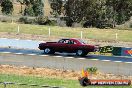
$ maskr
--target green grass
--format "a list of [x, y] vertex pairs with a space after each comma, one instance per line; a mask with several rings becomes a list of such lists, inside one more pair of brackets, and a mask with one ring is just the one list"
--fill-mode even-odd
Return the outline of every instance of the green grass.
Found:
[[[41, 77], [27, 76], [10, 75], [4, 74], [0, 74], [0, 82], [9, 82], [24, 83], [31, 84], [44, 85], [57, 86], [67, 88], [84, 88], [82, 87], [81, 87], [78, 81], [79, 80], [73, 80], [59, 79], [51, 78]], [[89, 87], [84, 87], [87, 88], [132, 88], [132, 86], [115, 86], [117, 87], [111, 86], [99, 86], [101, 87], [95, 86], [91, 86]], [[41, 88], [39, 87], [32, 87], [23, 85], [19, 86], [21, 85], [16, 85], [10, 84], [9, 86], [8, 84], [6, 88]], [[5, 87], [1, 84], [0, 83], [0, 88], [4, 88]]]
[[61, 37], [68, 38], [80, 38], [81, 34], [81, 30], [83, 33], [83, 39], [91, 39], [108, 40], [116, 40], [115, 37], [116, 39], [116, 32], [118, 35], [117, 40], [122, 41], [131, 42], [132, 42], [132, 32], [131, 28], [130, 30], [125, 30], [109, 29], [104, 29], [100, 30], [102, 29], [90, 28], [76, 28], [64, 27], [52, 26], [36, 25], [24, 24], [10, 23], [6, 23], [0, 22], [0, 32], [6, 32], [13, 33], [17, 33], [18, 24], [20, 28], [20, 33], [33, 34], [39, 35], [43, 35], [44, 37], [48, 37], [48, 30], [50, 26], [51, 32], [51, 39], [52, 37], [59, 38], [63, 38]]

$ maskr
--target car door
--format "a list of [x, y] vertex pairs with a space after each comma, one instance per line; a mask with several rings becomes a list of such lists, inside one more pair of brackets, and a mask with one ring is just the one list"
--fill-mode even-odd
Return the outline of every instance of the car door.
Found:
[[59, 41], [55, 47], [56, 47], [56, 50], [54, 51], [61, 52], [65, 52], [66, 50], [66, 45], [67, 47], [66, 41], [67, 40], [63, 39]]
[[66, 50], [67, 52], [72, 53], [76, 52], [77, 48], [78, 48], [77, 43], [72, 40], [69, 40], [66, 47], [67, 47]]

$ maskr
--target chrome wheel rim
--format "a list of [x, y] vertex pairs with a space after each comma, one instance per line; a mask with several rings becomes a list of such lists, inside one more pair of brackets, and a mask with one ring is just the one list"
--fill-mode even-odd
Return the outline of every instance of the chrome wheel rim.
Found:
[[82, 50], [79, 50], [77, 51], [78, 55], [82, 55], [83, 51], [82, 53]]
[[49, 53], [51, 50], [48, 48], [47, 47], [44, 51], [45, 53]]

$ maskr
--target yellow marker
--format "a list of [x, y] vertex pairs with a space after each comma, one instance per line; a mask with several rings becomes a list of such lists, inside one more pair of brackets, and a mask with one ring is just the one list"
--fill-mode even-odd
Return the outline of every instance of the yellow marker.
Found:
[[83, 69], [82, 70], [82, 77], [88, 77], [88, 71], [87, 71]]

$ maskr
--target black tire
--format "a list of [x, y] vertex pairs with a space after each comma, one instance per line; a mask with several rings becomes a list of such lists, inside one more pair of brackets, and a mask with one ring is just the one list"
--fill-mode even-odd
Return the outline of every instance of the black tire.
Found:
[[53, 49], [47, 47], [47, 48], [44, 49], [44, 53], [47, 54], [54, 54], [55, 53]]
[[77, 56], [85, 56], [89, 53], [88, 52], [84, 52], [86, 51], [79, 49], [81, 50], [77, 50], [76, 53]]
[[85, 87], [89, 85], [91, 85], [91, 83], [90, 79], [86, 78], [88, 77], [84, 77], [79, 80], [81, 86]]

